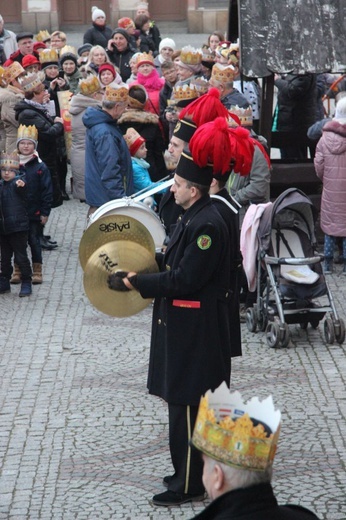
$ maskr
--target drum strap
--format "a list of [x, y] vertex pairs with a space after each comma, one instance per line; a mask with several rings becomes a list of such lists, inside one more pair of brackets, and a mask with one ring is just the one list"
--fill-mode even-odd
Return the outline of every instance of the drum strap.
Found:
[[227, 200], [225, 198], [218, 195], [211, 195], [210, 197], [214, 199], [220, 200], [221, 201], [225, 204], [236, 214], [238, 214], [238, 210]]

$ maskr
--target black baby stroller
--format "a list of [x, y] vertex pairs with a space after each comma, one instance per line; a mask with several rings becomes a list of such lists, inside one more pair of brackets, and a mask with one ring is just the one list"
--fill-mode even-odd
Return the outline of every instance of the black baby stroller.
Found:
[[[266, 332], [267, 345], [271, 347], [286, 347], [290, 339], [289, 324], [299, 323], [303, 329], [307, 329], [309, 323], [313, 328], [317, 328], [321, 320], [327, 315], [324, 324], [325, 343], [332, 344], [335, 340], [341, 345], [345, 339], [345, 322], [339, 318], [332, 296], [322, 270], [323, 255], [316, 254], [315, 223], [316, 211], [310, 199], [302, 192], [295, 188], [290, 188], [280, 195], [273, 204], [263, 205], [263, 212], [259, 219], [256, 237], [258, 248], [256, 266], [257, 281], [255, 281], [257, 289], [257, 300], [253, 307], [248, 308], [246, 314], [246, 324], [249, 331], [254, 333], [258, 329]], [[314, 301], [322, 298], [324, 305]], [[246, 239], [242, 229], [242, 241]]]

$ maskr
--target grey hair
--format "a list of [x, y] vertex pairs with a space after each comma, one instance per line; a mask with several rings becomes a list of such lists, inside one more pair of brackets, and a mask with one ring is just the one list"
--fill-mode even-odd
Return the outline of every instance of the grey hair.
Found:
[[232, 489], [245, 488], [263, 483], [270, 483], [272, 478], [272, 465], [263, 471], [258, 471], [243, 469], [236, 468], [220, 462], [213, 459], [209, 457], [205, 457], [205, 463], [209, 464], [209, 469], [212, 470], [215, 465], [219, 465], [223, 472], [225, 479], [225, 487], [230, 490]]

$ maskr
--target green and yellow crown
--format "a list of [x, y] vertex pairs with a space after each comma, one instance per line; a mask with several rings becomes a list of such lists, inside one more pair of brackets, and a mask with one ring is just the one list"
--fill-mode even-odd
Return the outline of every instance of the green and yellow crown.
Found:
[[79, 90], [79, 92], [85, 96], [90, 96], [95, 93], [100, 91], [102, 87], [96, 75], [91, 74], [86, 78], [80, 79], [78, 84]]
[[18, 170], [20, 166], [19, 156], [16, 152], [8, 153], [2, 152], [0, 158], [0, 165], [1, 169], [6, 170]]
[[37, 129], [35, 125], [26, 126], [21, 124], [18, 128], [17, 133], [17, 142], [24, 139], [29, 140], [36, 142], [37, 142], [38, 138], [38, 133]]
[[263, 471], [272, 465], [276, 451], [280, 428], [281, 414], [279, 410], [275, 410], [271, 395], [261, 402], [256, 396], [245, 404], [239, 392], [230, 393], [225, 381], [214, 392], [208, 391], [201, 399], [192, 439], [192, 444], [202, 452], [214, 459], [236, 468], [257, 471]]

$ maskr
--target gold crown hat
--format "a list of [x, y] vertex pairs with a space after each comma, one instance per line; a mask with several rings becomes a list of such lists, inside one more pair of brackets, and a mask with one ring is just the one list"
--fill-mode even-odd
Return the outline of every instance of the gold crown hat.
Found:
[[36, 73], [30, 73], [19, 79], [19, 81], [24, 92], [29, 92], [34, 90], [40, 85], [44, 82], [45, 75], [43, 71], [40, 71]]
[[7, 83], [6, 85], [6, 82], [4, 78], [4, 74], [5, 70], [0, 64], [0, 87], [6, 87]]
[[38, 33], [35, 37], [36, 41], [39, 42], [45, 42], [51, 39], [50, 32], [49, 34], [48, 30], [42, 30], [38, 32]]
[[19, 155], [15, 152], [10, 153], [2, 152], [0, 156], [0, 165], [1, 169], [8, 170], [19, 170], [20, 164]]
[[64, 54], [72, 54], [78, 57], [78, 54], [76, 49], [75, 48], [75, 47], [68, 45], [66, 45], [60, 49], [59, 54], [60, 60]]
[[271, 395], [261, 402], [256, 396], [246, 403], [239, 392], [231, 393], [224, 381], [213, 393], [210, 389], [201, 399], [191, 443], [202, 452], [214, 459], [236, 468], [257, 471], [264, 471], [273, 464], [274, 457], [276, 452], [281, 422], [281, 412], [275, 409]]
[[186, 65], [194, 66], [195, 65], [200, 65], [202, 60], [202, 50], [200, 49], [196, 49], [191, 46], [186, 46], [181, 49], [181, 52], [179, 58], [182, 63]]
[[137, 57], [136, 58], [136, 66], [138, 67], [144, 64], [148, 64], [154, 66], [154, 59], [153, 55], [149, 53], [143, 52], [144, 53], [139, 53]]
[[18, 128], [17, 133], [17, 144], [22, 140], [29, 140], [37, 144], [38, 140], [38, 131], [35, 125], [26, 126], [21, 124]]
[[13, 80], [18, 78], [20, 76], [26, 72], [25, 70], [19, 62], [13, 62], [10, 66], [4, 69], [3, 78], [6, 84], [10, 84]]
[[190, 84], [185, 84], [174, 87], [172, 92], [173, 102], [172, 104], [176, 104], [178, 101], [185, 100], [191, 100], [191, 101], [197, 98], [198, 96], [198, 92], [195, 86]]
[[39, 54], [39, 60], [43, 69], [51, 65], [58, 65], [59, 60], [59, 56], [57, 50], [55, 49], [42, 49], [42, 50]]
[[231, 82], [233, 81], [236, 74], [236, 69], [231, 65], [224, 65], [217, 63], [216, 62], [212, 69], [211, 78], [219, 82], [224, 84], [225, 83]]
[[196, 78], [192, 78], [190, 82], [190, 87], [196, 88], [198, 95], [202, 95], [208, 92], [209, 88], [209, 81], [205, 79], [198, 77]]
[[103, 101], [109, 101], [117, 103], [128, 103], [128, 93], [129, 91], [127, 85], [123, 83], [115, 86], [106, 86], [105, 92], [104, 94]]
[[143, 143], [145, 143], [145, 139], [132, 127], [129, 127], [124, 135], [125, 140], [131, 155], [133, 157]]
[[86, 78], [80, 79], [78, 85], [79, 91], [82, 95], [86, 96], [90, 96], [95, 93], [101, 91], [102, 87], [96, 75], [91, 74], [93, 75], [90, 75]]
[[[241, 126], [248, 127], [252, 126], [253, 124], [253, 115], [251, 106], [247, 108], [242, 108], [237, 105], [233, 106], [233, 104], [228, 111], [233, 115], [235, 115], [239, 118]], [[230, 127], [234, 127], [238, 126], [235, 120], [231, 117], [228, 123]]]

